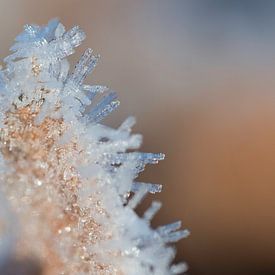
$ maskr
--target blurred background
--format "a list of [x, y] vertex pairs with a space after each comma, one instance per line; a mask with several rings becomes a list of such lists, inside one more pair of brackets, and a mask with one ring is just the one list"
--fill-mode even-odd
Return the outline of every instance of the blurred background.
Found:
[[[77, 24], [85, 30], [87, 39], [70, 61], [75, 62], [86, 47], [91, 47], [102, 56], [100, 63], [90, 80], [98, 84], [105, 84], [116, 90], [121, 101], [121, 107], [105, 122], [117, 127], [129, 113], [139, 120], [134, 130], [144, 135], [143, 151], [164, 152], [167, 156], [166, 160], [154, 167], [149, 167], [142, 177], [147, 181], [163, 183], [164, 187], [163, 193], [154, 197], [161, 200], [164, 206], [153, 221], [155, 226], [181, 219], [185, 227], [191, 229], [191, 236], [177, 244], [177, 261], [186, 260], [190, 267], [188, 275], [230, 275], [275, 274], [275, 1], [269, 0], [131, 0], [48, 0], [44, 1], [28, 0], [0, 0], [0, 51], [1, 59], [6, 56], [15, 36], [21, 31], [24, 24], [29, 23], [45, 24], [50, 18], [59, 17], [67, 28]], [[150, 203], [151, 197], [145, 201], [143, 208]]]

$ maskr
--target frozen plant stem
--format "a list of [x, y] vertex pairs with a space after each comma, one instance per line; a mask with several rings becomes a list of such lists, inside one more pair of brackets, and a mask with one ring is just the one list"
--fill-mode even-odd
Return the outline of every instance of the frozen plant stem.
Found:
[[[1, 205], [0, 218], [1, 222], [0, 269], [11, 259], [35, 258], [42, 264], [44, 274], [176, 274], [185, 272], [186, 264], [171, 265], [175, 252], [169, 244], [189, 235], [187, 230], [180, 230], [180, 222], [162, 226], [155, 230], [150, 227], [150, 222], [161, 206], [156, 200], [141, 218], [134, 210], [148, 192], [152, 193], [161, 192], [161, 185], [151, 183], [135, 182], [137, 177], [147, 164], [154, 164], [163, 159], [163, 154], [132, 152], [141, 145], [141, 135], [131, 135], [131, 128], [135, 122], [131, 116], [116, 130], [101, 124], [102, 119], [111, 113], [119, 104], [115, 92], [109, 92], [105, 86], [83, 84], [84, 78], [95, 69], [99, 57], [93, 54], [91, 49], [86, 50], [73, 71], [69, 74], [69, 64], [66, 57], [74, 52], [74, 48], [80, 45], [86, 36], [78, 26], [66, 31], [63, 25], [57, 20], [51, 20], [47, 26], [27, 25], [18, 37], [11, 49], [13, 53], [4, 59], [6, 66], [0, 71], [1, 157]], [[96, 97], [102, 97], [94, 107], [90, 107]]]

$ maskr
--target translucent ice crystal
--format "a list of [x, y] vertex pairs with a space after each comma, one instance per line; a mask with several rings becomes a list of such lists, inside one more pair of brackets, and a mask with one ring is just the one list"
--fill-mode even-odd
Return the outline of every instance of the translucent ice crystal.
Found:
[[[74, 27], [67, 31], [59, 21], [55, 19], [49, 22], [47, 26], [26, 25], [11, 48], [13, 53], [4, 59], [6, 65], [0, 72], [0, 111], [1, 133], [0, 137], [1, 153], [1, 194], [6, 198], [1, 200], [0, 221], [5, 225], [0, 236], [0, 265], [9, 257], [20, 259], [32, 256], [42, 264], [44, 274], [178, 274], [187, 270], [184, 263], [176, 265], [172, 264], [175, 252], [169, 244], [187, 236], [188, 230], [180, 230], [181, 222], [176, 222], [153, 229], [149, 224], [161, 206], [161, 202], [154, 201], [140, 218], [134, 210], [147, 194], [160, 192], [162, 188], [161, 184], [139, 182], [135, 180], [147, 164], [155, 164], [164, 158], [163, 154], [132, 152], [141, 145], [141, 135], [131, 135], [131, 129], [135, 122], [135, 118], [129, 117], [116, 130], [101, 123], [104, 118], [117, 108], [119, 104], [116, 93], [101, 85], [88, 85], [84, 83], [86, 76], [92, 72], [97, 64], [99, 56], [93, 54], [91, 49], [86, 50], [70, 74], [67, 58], [85, 38], [84, 32], [78, 27]], [[95, 97], [101, 97], [97, 104], [93, 104]]]

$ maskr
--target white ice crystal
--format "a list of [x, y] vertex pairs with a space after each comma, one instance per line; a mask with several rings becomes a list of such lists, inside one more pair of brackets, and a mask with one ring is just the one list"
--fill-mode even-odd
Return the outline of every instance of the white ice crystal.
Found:
[[[135, 152], [141, 143], [141, 135], [131, 135], [131, 128], [135, 122], [134, 118], [130, 117], [124, 121], [118, 129], [113, 129], [100, 122], [120, 105], [115, 93], [108, 90], [105, 86], [84, 84], [85, 77], [92, 72], [96, 65], [99, 57], [93, 54], [91, 49], [87, 49], [71, 73], [66, 57], [74, 53], [74, 48], [80, 45], [86, 36], [78, 26], [67, 31], [59, 21], [55, 19], [49, 22], [47, 26], [27, 25], [11, 48], [13, 53], [4, 60], [6, 65], [0, 72], [0, 92], [2, 167], [6, 171], [2, 176], [3, 192], [17, 217], [29, 250], [42, 261], [47, 261], [49, 240], [53, 242], [55, 257], [60, 259], [55, 264], [55, 269], [48, 268], [50, 274], [179, 274], [186, 270], [185, 263], [172, 265], [175, 252], [170, 244], [188, 235], [188, 230], [180, 230], [181, 221], [151, 229], [150, 222], [162, 204], [155, 200], [140, 218], [134, 210], [147, 193], [161, 192], [161, 185], [136, 181], [138, 174], [149, 164], [155, 164], [164, 158], [163, 154]], [[16, 246], [14, 238], [9, 235], [11, 245]], [[1, 207], [0, 218], [7, 219]], [[61, 222], [55, 225], [56, 230], [52, 228], [55, 219]], [[16, 253], [20, 255], [20, 243], [20, 239]], [[1, 249], [7, 250], [7, 240]], [[8, 239], [3, 232], [3, 241]], [[72, 222], [68, 217], [74, 217]], [[0, 251], [0, 257], [4, 254]]]

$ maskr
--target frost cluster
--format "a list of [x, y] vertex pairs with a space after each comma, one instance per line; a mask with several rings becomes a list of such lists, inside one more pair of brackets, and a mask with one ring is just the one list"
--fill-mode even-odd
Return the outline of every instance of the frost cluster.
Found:
[[[146, 153], [133, 151], [141, 146], [141, 135], [131, 134], [131, 128], [136, 121], [130, 116], [116, 130], [101, 123], [102, 120], [118, 107], [119, 103], [115, 93], [100, 85], [88, 85], [84, 83], [85, 77], [94, 70], [99, 58], [91, 49], [87, 49], [71, 73], [66, 57], [74, 53], [75, 47], [79, 46], [86, 36], [79, 27], [74, 27], [67, 31], [59, 21], [54, 18], [46, 26], [26, 25], [22, 33], [16, 37], [15, 43], [11, 48], [13, 53], [4, 59], [6, 66], [0, 71], [1, 157], [1, 184], [5, 208], [1, 207], [0, 219], [8, 225], [1, 230], [2, 244], [0, 254], [2, 260], [7, 257], [23, 258], [27, 256], [33, 256], [41, 262], [46, 274], [178, 274], [186, 271], [186, 265], [182, 263], [175, 265], [171, 264], [176, 251], [169, 245], [188, 235], [188, 230], [180, 230], [181, 222], [179, 221], [153, 229], [149, 223], [162, 205], [155, 200], [140, 218], [134, 210], [147, 193], [161, 192], [161, 184], [139, 182], [136, 180], [147, 164], [155, 164], [164, 158], [163, 154]], [[9, 229], [13, 225], [19, 228], [16, 233]]]

